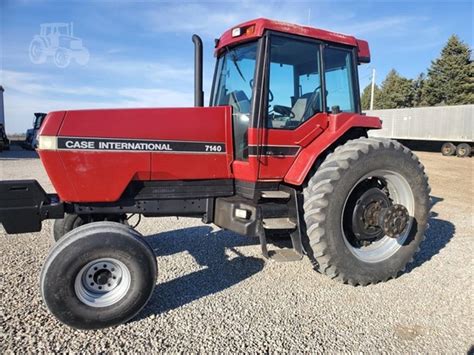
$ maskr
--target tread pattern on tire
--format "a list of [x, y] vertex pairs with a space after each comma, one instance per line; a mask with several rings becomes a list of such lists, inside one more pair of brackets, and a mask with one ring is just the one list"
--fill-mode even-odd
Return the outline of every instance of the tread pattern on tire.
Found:
[[[347, 141], [346, 143], [337, 147], [334, 152], [330, 153], [311, 177], [303, 191], [304, 197], [304, 217], [307, 228], [307, 234], [312, 252], [312, 256], [316, 259], [315, 268], [320, 272], [343, 283], [348, 283], [352, 285], [363, 285], [372, 284], [394, 278], [405, 269], [406, 265], [399, 270], [395, 270], [387, 279], [370, 282], [362, 282], [349, 277], [335, 265], [328, 250], [327, 239], [327, 233], [325, 229], [325, 222], [328, 218], [326, 209], [334, 189], [334, 183], [340, 179], [344, 170], [350, 169], [351, 161], [357, 161], [362, 154], [367, 154], [372, 150], [383, 148], [397, 150], [405, 154], [417, 164], [422, 174], [424, 187], [429, 195], [431, 190], [428, 183], [428, 179], [423, 165], [412, 151], [396, 141], [388, 139], [362, 137], [357, 139]], [[432, 201], [428, 201], [429, 207]], [[408, 264], [412, 262], [413, 257]]]

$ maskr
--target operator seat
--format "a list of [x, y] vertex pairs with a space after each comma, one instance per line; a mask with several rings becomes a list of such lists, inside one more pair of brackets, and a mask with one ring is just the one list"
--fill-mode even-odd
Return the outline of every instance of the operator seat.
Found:
[[[299, 126], [303, 122], [307, 120], [317, 112], [322, 112], [321, 107], [320, 93], [319, 91], [315, 93], [308, 93], [304, 94], [298, 98], [291, 109], [294, 115], [294, 117], [286, 123], [286, 128], [291, 128]], [[314, 99], [312, 98], [314, 94]]]

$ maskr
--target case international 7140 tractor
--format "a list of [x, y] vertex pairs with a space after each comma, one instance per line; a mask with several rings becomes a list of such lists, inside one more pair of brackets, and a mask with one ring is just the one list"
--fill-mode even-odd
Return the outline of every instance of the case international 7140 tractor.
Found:
[[[203, 107], [202, 76], [202, 41], [195, 35], [195, 108], [112, 109], [50, 112], [40, 130], [38, 152], [57, 194], [46, 194], [37, 181], [2, 181], [0, 185], [0, 220], [7, 233], [38, 232], [44, 219], [55, 219], [53, 235], [56, 241], [43, 266], [40, 284], [43, 299], [48, 308], [60, 321], [77, 328], [101, 328], [125, 322], [135, 316], [147, 302], [155, 286], [157, 271], [155, 255], [140, 234], [126, 223], [127, 215], [200, 217], [203, 221], [259, 240], [264, 257], [278, 261], [293, 261], [308, 256], [317, 270], [344, 283], [366, 285], [396, 277], [412, 259], [424, 237], [430, 207], [428, 182], [422, 165], [411, 151], [395, 141], [367, 138], [367, 130], [381, 128], [380, 118], [361, 115], [357, 66], [370, 60], [368, 43], [351, 36], [259, 18], [229, 29], [214, 43], [217, 61], [209, 107]], [[280, 249], [267, 245], [267, 236], [286, 233], [291, 238], [292, 248]]]

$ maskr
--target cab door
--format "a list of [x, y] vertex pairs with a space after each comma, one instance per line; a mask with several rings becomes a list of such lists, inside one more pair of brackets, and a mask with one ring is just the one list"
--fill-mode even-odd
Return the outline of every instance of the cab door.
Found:
[[328, 127], [328, 117], [325, 107], [325, 98], [323, 94], [322, 44], [318, 41], [299, 37], [271, 33], [268, 37], [265, 77], [264, 83], [266, 90], [267, 96], [262, 98], [262, 106], [260, 111], [261, 129], [259, 130], [261, 147], [249, 147], [251, 154], [257, 154], [259, 163], [258, 178], [266, 181], [281, 180], [293, 163], [300, 150], [310, 143]]

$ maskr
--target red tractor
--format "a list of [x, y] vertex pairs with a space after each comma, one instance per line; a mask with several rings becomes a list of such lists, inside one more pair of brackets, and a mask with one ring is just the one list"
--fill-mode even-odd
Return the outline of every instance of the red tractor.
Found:
[[[226, 31], [214, 44], [217, 61], [209, 107], [203, 107], [202, 74], [202, 41], [195, 35], [195, 107], [64, 111], [49, 113], [39, 133], [38, 154], [58, 194], [46, 194], [37, 181], [1, 181], [0, 186], [0, 221], [8, 234], [40, 231], [43, 219], [56, 219], [53, 232], [55, 241], [41, 272], [41, 293], [47, 308], [62, 322], [77, 328], [101, 328], [125, 322], [135, 316], [146, 304], [155, 286], [157, 271], [155, 255], [140, 234], [126, 223], [127, 215], [200, 217], [203, 221], [259, 240], [264, 257], [277, 261], [293, 261], [308, 256], [317, 270], [344, 283], [366, 285], [396, 277], [413, 258], [424, 238], [430, 207], [428, 180], [422, 165], [414, 154], [396, 141], [367, 138], [367, 130], [382, 128], [380, 118], [361, 115], [357, 64], [370, 62], [368, 43], [351, 36], [259, 18]], [[286, 234], [291, 238], [292, 250], [267, 246], [268, 236]]]

